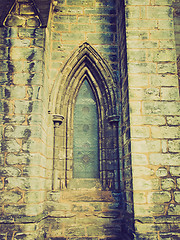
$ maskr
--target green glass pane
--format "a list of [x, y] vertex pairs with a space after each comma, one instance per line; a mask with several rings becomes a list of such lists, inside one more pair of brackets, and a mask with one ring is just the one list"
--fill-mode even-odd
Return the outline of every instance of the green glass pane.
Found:
[[76, 101], [74, 113], [74, 127], [73, 150], [73, 156], [74, 160], [73, 173], [74, 178], [99, 178], [98, 155], [98, 117], [96, 101], [95, 97], [91, 88], [87, 80], [85, 80], [82, 85], [79, 91]]

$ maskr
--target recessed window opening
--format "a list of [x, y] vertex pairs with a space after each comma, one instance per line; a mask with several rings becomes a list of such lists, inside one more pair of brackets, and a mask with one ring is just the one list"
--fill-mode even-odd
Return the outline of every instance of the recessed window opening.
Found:
[[74, 120], [73, 127], [74, 131], [73, 144], [73, 178], [99, 178], [99, 159], [98, 130], [98, 115], [97, 104], [95, 96], [91, 87], [86, 77], [81, 86], [76, 99], [74, 111]]
[[51, 99], [52, 101], [51, 106], [54, 110], [56, 115], [64, 119], [63, 123], [57, 123], [57, 119], [53, 119], [55, 131], [53, 158], [53, 190], [66, 188], [74, 186], [74, 184], [84, 182], [79, 179], [87, 179], [88, 184], [95, 182], [101, 183], [102, 189], [119, 190], [119, 173], [120, 169], [119, 158], [118, 123], [119, 119], [118, 100], [116, 85], [111, 70], [107, 64], [95, 50], [88, 43], [84, 43], [72, 56], [61, 71], [60, 80], [56, 82]]

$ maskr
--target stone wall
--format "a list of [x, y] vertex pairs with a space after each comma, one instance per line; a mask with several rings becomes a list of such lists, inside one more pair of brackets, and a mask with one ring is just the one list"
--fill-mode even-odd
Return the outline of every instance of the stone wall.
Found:
[[[115, 1], [107, 1], [103, 3], [102, 1], [89, 1], [85, 3], [81, 1], [58, 1], [53, 4], [47, 31], [48, 33], [46, 38], [47, 44], [46, 59], [47, 65], [46, 75], [48, 80], [46, 80], [50, 98], [49, 119], [49, 137], [48, 142], [49, 156], [48, 154], [49, 163], [52, 162], [53, 154], [52, 150], [53, 146], [53, 135], [51, 134], [53, 131], [52, 119], [51, 115], [60, 111], [56, 106], [55, 110], [56, 101], [52, 100], [57, 93], [53, 90], [59, 91], [56, 88], [57, 82], [62, 83], [63, 75], [67, 74], [64, 70], [67, 64], [68, 59], [76, 52], [80, 51], [81, 47], [85, 42], [89, 43], [106, 63], [110, 66], [116, 80], [118, 79], [118, 47], [116, 35], [116, 11], [114, 5]], [[65, 152], [65, 137], [61, 142], [62, 149], [61, 156], [64, 156]], [[68, 138], [72, 140], [72, 135], [69, 131], [67, 134]], [[68, 178], [71, 178], [72, 172], [71, 170], [68, 174]], [[75, 66], [71, 65], [66, 68], [72, 68]], [[61, 137], [63, 137], [63, 130], [61, 130]], [[59, 114], [67, 114], [62, 112]], [[66, 93], [67, 89], [64, 90]]]
[[[115, 1], [107, 1], [103, 3], [102, 1], [90, 1], [83, 3], [80, 1], [59, 1], [53, 6], [48, 28], [48, 36], [47, 41], [51, 43], [47, 50], [46, 55], [48, 60], [47, 71], [49, 95], [50, 95], [49, 115], [56, 113], [62, 114], [65, 117], [67, 113], [65, 109], [60, 112], [60, 105], [58, 102], [65, 94], [70, 96], [73, 92], [67, 89], [69, 86], [64, 87], [64, 91], [61, 95], [57, 96], [58, 86], [65, 85], [67, 81], [66, 82], [65, 75], [67, 79], [71, 68], [76, 68], [76, 58], [81, 57], [80, 51], [87, 51], [81, 49], [93, 49], [91, 54], [95, 56], [93, 61], [98, 61], [98, 59], [110, 68], [116, 83], [118, 80], [118, 49], [116, 29], [116, 18]], [[53, 132], [52, 118], [50, 116], [49, 121], [49, 140], [49, 158], [52, 162], [53, 153], [51, 152], [53, 144], [53, 135], [50, 134]], [[65, 154], [66, 149], [65, 145], [66, 143], [65, 136], [63, 139], [66, 121], [66, 118], [60, 131], [61, 131], [61, 143], [62, 151], [60, 151], [61, 159]], [[72, 131], [70, 128], [66, 134], [67, 136], [72, 142]], [[68, 179], [71, 179], [72, 171], [68, 171]], [[71, 166], [68, 168], [72, 168], [72, 161], [71, 160]], [[85, 42], [87, 47], [84, 47]], [[103, 66], [102, 68], [102, 75], [103, 73]]]
[[67, 1], [67, 3], [64, 1], [55, 1], [56, 5], [53, 7], [53, 11], [50, 20], [51, 29], [48, 29], [51, 31], [50, 40], [51, 38], [51, 43], [49, 51], [50, 63], [50, 75], [51, 87], [56, 78], [57, 78], [60, 71], [73, 52], [81, 45], [85, 42], [89, 43], [106, 59], [113, 69], [115, 74], [118, 70], [117, 66], [118, 62], [117, 55], [116, 22], [116, 11], [114, 7], [115, 1], [105, 1], [103, 4], [103, 1], [94, 1], [90, 0], [85, 2], [79, 1]]
[[[95, 239], [115, 239], [120, 235], [123, 218], [122, 204], [120, 202], [120, 197], [118, 192], [109, 198], [100, 197], [101, 194], [110, 194], [109, 192], [103, 193], [97, 192], [97, 189], [80, 189], [76, 190], [69, 188], [72, 178], [72, 151], [71, 143], [73, 135], [73, 131], [72, 126], [68, 127], [73, 118], [69, 109], [71, 105], [68, 103], [73, 96], [75, 86], [79, 87], [80, 78], [74, 69], [78, 72], [81, 67], [76, 67], [84, 56], [89, 56], [94, 65], [94, 69], [98, 68], [102, 76], [106, 76], [106, 88], [113, 85], [117, 84], [119, 78], [118, 61], [118, 46], [116, 28], [116, 14], [115, 1], [77, 1], [58, 1], [53, 5], [48, 28], [47, 29], [47, 45], [50, 43], [47, 49], [46, 55], [48, 63], [47, 65], [47, 79], [50, 96], [49, 115], [49, 138], [48, 142], [49, 150], [49, 162], [55, 161], [53, 179], [53, 192], [49, 191], [47, 207], [50, 217], [47, 232], [47, 237], [62, 237], [62, 239], [70, 238]], [[114, 178], [113, 172], [114, 165], [109, 163], [109, 181], [104, 177], [102, 184], [105, 189], [108, 185], [110, 189], [115, 185], [117, 189], [119, 184], [117, 179], [114, 184], [110, 177]], [[53, 114], [59, 115], [63, 115], [64, 119], [61, 125], [55, 123], [55, 129], [53, 129]], [[105, 129], [106, 132], [111, 131], [111, 135], [108, 135], [106, 145], [111, 141], [116, 142], [112, 139], [113, 133], [117, 131], [115, 126], [113, 131], [111, 126]], [[103, 155], [116, 155], [112, 152], [110, 144], [108, 149], [104, 149]], [[96, 79], [98, 87], [103, 86], [102, 79]], [[105, 169], [105, 157], [101, 156], [102, 165]], [[98, 77], [98, 73], [91, 67], [91, 73]], [[53, 141], [52, 131], [55, 131], [55, 144]], [[105, 111], [106, 121], [109, 114]], [[57, 228], [58, 223], [61, 224], [62, 228]], [[114, 79], [113, 84], [111, 82], [110, 78]], [[118, 174], [116, 168], [116, 180]], [[77, 196], [79, 196], [80, 200], [76, 200]], [[58, 188], [62, 189], [59, 194]], [[52, 151], [54, 143], [54, 154]], [[107, 101], [100, 99], [100, 102]], [[117, 169], [117, 159], [115, 159]], [[112, 112], [114, 107], [109, 110]], [[86, 198], [88, 193], [89, 199]], [[93, 223], [96, 222], [96, 227]], [[69, 75], [72, 75], [70, 79]]]
[[174, 0], [173, 3], [173, 9], [174, 23], [175, 39], [176, 44], [176, 48], [177, 64], [178, 73], [179, 81], [179, 85], [180, 83], [180, 39], [179, 41], [180, 37], [180, 1], [178, 0]]
[[[127, 236], [132, 239], [132, 232], [137, 240], [147, 239], [160, 240], [179, 239], [180, 184], [179, 165], [179, 92], [176, 57], [179, 53], [178, 35], [179, 31], [179, 21], [177, 7], [179, 2], [175, 1], [172, 9], [172, 0], [128, 0], [124, 1], [106, 0], [56, 0], [51, 5], [47, 28], [41, 28], [41, 21], [38, 14], [29, 0], [17, 0], [4, 22], [4, 27], [0, 28], [0, 144], [1, 148], [0, 161], [0, 195], [1, 212], [0, 239], [16, 239], [119, 239], [119, 235], [125, 240]], [[116, 86], [117, 101], [115, 105], [118, 110], [116, 114], [106, 119], [116, 121], [120, 112], [119, 126], [106, 123], [106, 133], [111, 133], [107, 142], [113, 140], [106, 150], [107, 159], [113, 159], [113, 164], [107, 164], [110, 182], [104, 179], [103, 184], [88, 182], [89, 190], [81, 183], [70, 181], [72, 177], [72, 169], [72, 149], [66, 149], [66, 142], [72, 141], [72, 130], [65, 127], [69, 118], [65, 118], [67, 108], [63, 108], [60, 99], [66, 99], [72, 94], [70, 90], [71, 79], [68, 74], [75, 68], [83, 53], [92, 55], [91, 59], [103, 75], [102, 82], [107, 76], [107, 90]], [[60, 169], [65, 175], [66, 182], [60, 183], [60, 175], [56, 175], [55, 170], [59, 170], [60, 162], [57, 167], [55, 160], [63, 160], [68, 152], [69, 162]], [[74, 73], [72, 82], [78, 81], [79, 76]], [[120, 174], [120, 193], [117, 180]], [[96, 89], [102, 85], [98, 79]], [[58, 130], [54, 129], [54, 123], [58, 123]], [[112, 187], [113, 178], [117, 187]], [[113, 138], [118, 133], [118, 140]], [[119, 168], [114, 169], [114, 162]], [[63, 89], [63, 93], [58, 90]]]
[[45, 170], [46, 166], [45, 149], [44, 145], [45, 141], [45, 133], [43, 123], [43, 69], [44, 62], [43, 58], [44, 52], [44, 29], [39, 28], [40, 23], [32, 8], [27, 3], [27, 1], [20, 1], [13, 7], [4, 24], [6, 26], [0, 29], [1, 33], [0, 40], [1, 57], [0, 79], [1, 87], [0, 96], [1, 102], [0, 109], [1, 113], [0, 117], [1, 131], [1, 154], [0, 161], [1, 167], [0, 171], [1, 179], [1, 195], [0, 199], [1, 209], [1, 228], [0, 233], [1, 239], [32, 239], [37, 237], [38, 227], [38, 222], [43, 216], [43, 205], [45, 198]]
[[129, 91], [131, 134], [133, 185], [135, 228], [137, 234], [137, 238], [142, 239], [178, 239], [179, 235], [175, 232], [179, 222], [178, 218], [179, 206], [179, 143], [179, 110], [178, 101], [179, 101], [175, 45], [173, 19], [172, 2], [167, 0], [161, 1], [135, 1], [126, 0], [126, 22], [127, 44]]
[[121, 105], [120, 106], [122, 112], [121, 117], [121, 121], [119, 122], [119, 126], [120, 132], [119, 136], [120, 168], [120, 178], [121, 190], [123, 206], [125, 212], [124, 227], [128, 229], [128, 232], [134, 232], [134, 228], [133, 217], [134, 214], [133, 209], [133, 197], [132, 174], [131, 151], [130, 126], [129, 103], [129, 88], [127, 66], [127, 58], [126, 39], [125, 16], [125, 8], [124, 1], [117, 1], [117, 8], [118, 16], [117, 23], [118, 39], [119, 61], [120, 81], [118, 86], [120, 90]]

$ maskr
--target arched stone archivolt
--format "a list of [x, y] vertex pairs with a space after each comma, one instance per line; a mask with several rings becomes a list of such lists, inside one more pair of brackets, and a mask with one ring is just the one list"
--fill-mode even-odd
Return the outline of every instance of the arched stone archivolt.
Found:
[[112, 71], [111, 70], [108, 65], [102, 58], [88, 43], [85, 43], [78, 48], [70, 58], [60, 72], [59, 77], [55, 83], [51, 94], [50, 101], [49, 110], [57, 116], [58, 115], [63, 116], [64, 120], [62, 125], [54, 121], [55, 125], [54, 140], [53, 188], [55, 189], [67, 187], [68, 183], [72, 178], [73, 168], [73, 117], [76, 98], [80, 88], [85, 80], [88, 81], [96, 100], [98, 114], [99, 152], [99, 162], [100, 180], [104, 188], [113, 189], [119, 189], [119, 176], [118, 135], [118, 126], [119, 114], [117, 104], [117, 90]]
[[[60, 113], [61, 109], [57, 107], [58, 102], [57, 98], [60, 97], [62, 101], [64, 97], [63, 93], [67, 93], [68, 87], [70, 83], [75, 81], [75, 79], [79, 74], [85, 67], [89, 70], [96, 80], [101, 88], [101, 92], [105, 91], [104, 92], [106, 99], [108, 99], [109, 107], [109, 115], [118, 114], [117, 109], [114, 108], [117, 99], [116, 88], [114, 79], [112, 71], [108, 65], [105, 61], [90, 44], [85, 43], [79, 47], [72, 55], [60, 71], [56, 80], [54, 84], [50, 95], [49, 110], [53, 113], [57, 111]], [[57, 108], [55, 111], [55, 107]]]

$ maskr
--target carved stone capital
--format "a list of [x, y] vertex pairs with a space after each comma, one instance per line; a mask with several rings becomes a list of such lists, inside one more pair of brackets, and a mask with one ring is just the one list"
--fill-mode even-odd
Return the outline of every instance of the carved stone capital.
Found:
[[52, 116], [55, 128], [56, 127], [57, 127], [61, 125], [64, 119], [65, 118], [61, 115], [57, 114], [53, 114]]
[[108, 119], [110, 123], [118, 123], [120, 119], [120, 116], [118, 115], [110, 115], [112, 116], [108, 116]]

